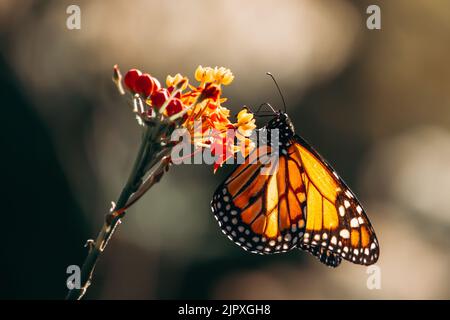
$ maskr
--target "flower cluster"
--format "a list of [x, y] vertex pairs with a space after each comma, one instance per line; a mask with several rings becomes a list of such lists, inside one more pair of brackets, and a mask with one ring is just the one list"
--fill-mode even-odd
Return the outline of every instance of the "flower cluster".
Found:
[[[136, 69], [132, 69], [127, 72], [123, 80], [127, 91], [133, 95], [134, 109], [142, 123], [157, 119], [173, 123], [178, 128], [184, 128], [189, 132], [192, 144], [200, 148], [209, 148], [216, 159], [214, 168], [215, 170], [229, 158], [240, 152], [245, 158], [254, 146], [250, 138], [251, 134], [256, 127], [252, 113], [245, 107], [237, 114], [237, 122], [230, 121], [230, 110], [222, 105], [226, 100], [222, 95], [222, 87], [230, 84], [235, 77], [230, 70], [222, 67], [218, 68], [205, 67], [199, 66], [194, 74], [197, 85], [191, 84], [188, 78], [180, 74], [166, 77], [166, 88], [162, 87], [158, 80], [147, 73], [143, 73]], [[119, 88], [123, 92], [120, 72], [116, 65], [113, 79]]]

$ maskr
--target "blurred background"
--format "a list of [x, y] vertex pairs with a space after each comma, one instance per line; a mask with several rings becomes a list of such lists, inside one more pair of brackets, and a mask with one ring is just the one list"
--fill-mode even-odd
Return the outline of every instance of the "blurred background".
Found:
[[[235, 114], [243, 105], [257, 106], [265, 101], [278, 106], [282, 105], [274, 84], [264, 73], [271, 70], [285, 93], [289, 112], [299, 134], [308, 140], [328, 159], [361, 199], [377, 232], [380, 248], [381, 289], [367, 289], [367, 268], [344, 262], [338, 269], [328, 269], [309, 254], [295, 250], [282, 255], [260, 256], [246, 253], [223, 236], [209, 208], [212, 193], [232, 167], [227, 167], [215, 174], [207, 165], [173, 166], [160, 183], [130, 210], [98, 265], [87, 299], [171, 299], [175, 298], [274, 299], [450, 299], [450, 41], [450, 4], [447, 0], [417, 1], [304, 0], [300, 1], [128, 1], [120, 0], [62, 1], [1, 0], [0, 5], [0, 76], [2, 164], [1, 202], [3, 209], [0, 254], [0, 297], [11, 299], [64, 299], [67, 265], [81, 264], [88, 250], [82, 247], [87, 239], [95, 237], [112, 200], [116, 199], [128, 175], [140, 141], [140, 130], [125, 100], [119, 96], [111, 80], [112, 66], [117, 63], [125, 71], [134, 66], [164, 80], [167, 74], [183, 73], [191, 77], [197, 65], [230, 67], [236, 77], [232, 85], [225, 88], [226, 104]], [[381, 6], [381, 30], [366, 29], [366, 8], [372, 3]], [[67, 7], [73, 3], [81, 8], [81, 30], [66, 29]]]

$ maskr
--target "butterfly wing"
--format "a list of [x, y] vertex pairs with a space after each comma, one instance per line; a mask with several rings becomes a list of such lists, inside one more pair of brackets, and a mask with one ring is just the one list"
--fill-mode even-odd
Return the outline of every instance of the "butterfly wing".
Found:
[[358, 264], [369, 265], [377, 261], [379, 254], [379, 245], [373, 228], [363, 208], [356, 197], [334, 170], [306, 141], [296, 134], [293, 139], [302, 168], [302, 180], [306, 190], [306, 226], [304, 236], [300, 242], [299, 247], [310, 252], [316, 256], [324, 263], [331, 266], [337, 266], [342, 258]]
[[[298, 247], [311, 253], [319, 258], [321, 262], [329, 266], [336, 267], [341, 263], [342, 258], [358, 264], [369, 265], [377, 261], [379, 254], [379, 245], [374, 231], [368, 218], [356, 197], [328, 163], [301, 137], [295, 135], [281, 140], [280, 153], [271, 152], [270, 147], [260, 145], [249, 155], [244, 163], [237, 167], [216, 191], [211, 202], [213, 213], [225, 235], [244, 249], [256, 253], [265, 254], [282, 252]], [[268, 163], [253, 160], [265, 157], [272, 159], [268, 164], [275, 164], [275, 169], [267, 167]], [[282, 122], [278, 121], [275, 125], [287, 126]]]
[[[216, 191], [211, 204], [213, 212], [224, 234], [233, 241], [244, 249], [254, 253], [265, 254], [284, 252], [296, 247], [299, 240], [303, 235], [305, 224], [304, 209], [306, 204], [305, 189], [301, 178], [300, 163], [293, 147], [291, 151], [294, 156], [292, 160], [287, 152], [279, 156], [271, 153], [270, 147], [261, 146], [256, 148], [247, 158], [244, 163], [237, 167], [225, 181]], [[274, 161], [254, 161], [265, 157]]]

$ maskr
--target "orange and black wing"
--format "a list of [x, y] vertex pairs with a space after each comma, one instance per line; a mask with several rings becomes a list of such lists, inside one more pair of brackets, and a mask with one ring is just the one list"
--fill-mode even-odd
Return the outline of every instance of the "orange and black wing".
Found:
[[302, 169], [302, 181], [306, 190], [306, 225], [303, 237], [299, 244], [300, 248], [309, 251], [318, 257], [324, 263], [331, 266], [338, 266], [341, 257], [354, 263], [368, 265], [375, 263], [379, 255], [379, 245], [373, 228], [363, 208], [356, 197], [334, 170], [306, 141], [296, 135], [294, 139], [295, 153], [299, 159]]
[[304, 212], [306, 204], [305, 185], [303, 184], [300, 160], [296, 155], [292, 160], [286, 152], [280, 156], [271, 153], [270, 147], [257, 147], [247, 158], [243, 164], [239, 165], [216, 191], [211, 202], [212, 209], [222, 231], [229, 238], [244, 249], [254, 253], [265, 254], [284, 252], [296, 247], [302, 237], [306, 222]]

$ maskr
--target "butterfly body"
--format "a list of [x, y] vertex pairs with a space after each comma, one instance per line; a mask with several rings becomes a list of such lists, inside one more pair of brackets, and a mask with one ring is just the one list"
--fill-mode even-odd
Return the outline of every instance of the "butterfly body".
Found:
[[242, 164], [237, 167], [217, 189], [211, 203], [213, 213], [224, 234], [242, 248], [253, 253], [266, 254], [285, 252], [297, 248], [307, 251], [316, 256], [324, 264], [334, 267], [338, 266], [343, 258], [355, 263], [369, 265], [377, 261], [379, 253], [378, 243], [373, 229], [359, 201], [330, 165], [303, 139], [295, 133], [294, 126], [286, 113], [279, 111], [271, 121], [258, 133], [268, 138], [262, 140]]

